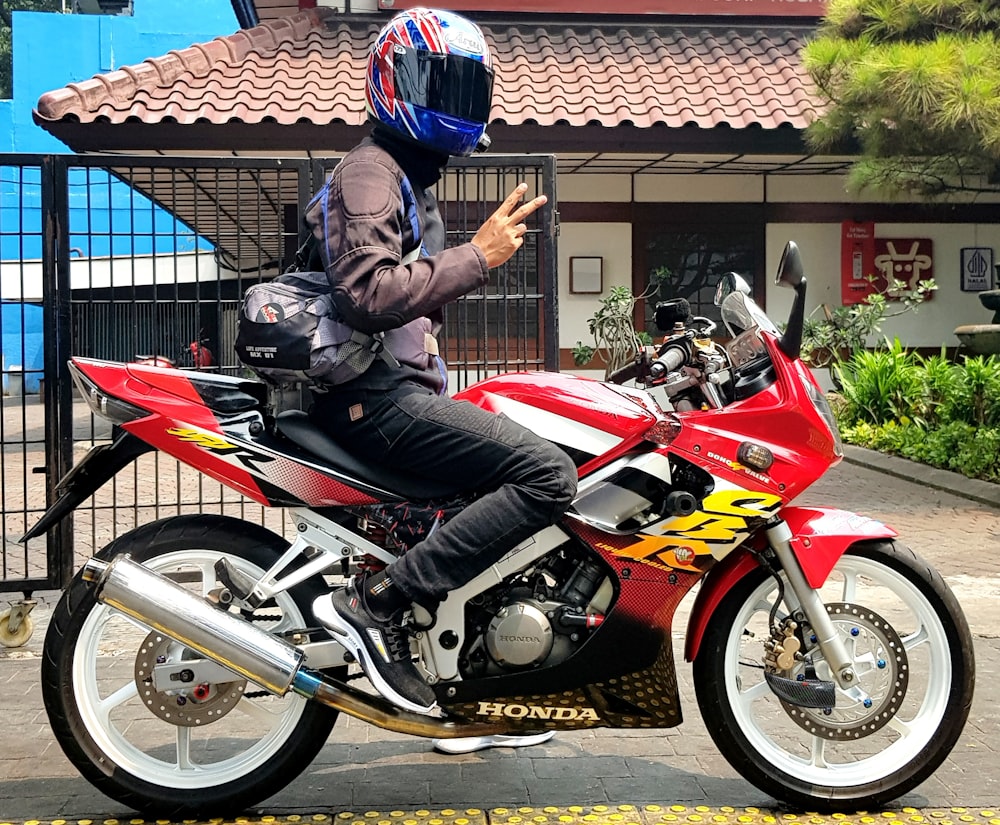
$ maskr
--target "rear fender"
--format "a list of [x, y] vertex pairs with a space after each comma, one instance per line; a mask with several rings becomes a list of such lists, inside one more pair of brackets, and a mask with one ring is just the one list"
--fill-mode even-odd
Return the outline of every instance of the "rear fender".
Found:
[[152, 446], [125, 431], [116, 428], [117, 435], [112, 443], [95, 446], [61, 479], [56, 488], [56, 499], [34, 526], [18, 540], [22, 543], [47, 532], [98, 490], [120, 470], [145, 453], [153, 450]]
[[[822, 586], [840, 557], [855, 543], [873, 539], [892, 538], [898, 535], [895, 530], [878, 521], [851, 512], [828, 508], [786, 507], [780, 513], [792, 533], [791, 546], [810, 586], [817, 589]], [[745, 546], [737, 549], [709, 571], [702, 583], [691, 612], [686, 637], [685, 658], [691, 662], [697, 657], [706, 628], [717, 607], [737, 583], [759, 567], [758, 562]]]

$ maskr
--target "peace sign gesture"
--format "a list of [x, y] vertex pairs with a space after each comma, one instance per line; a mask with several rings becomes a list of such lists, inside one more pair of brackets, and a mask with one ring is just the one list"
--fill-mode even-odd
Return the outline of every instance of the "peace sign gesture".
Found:
[[523, 237], [527, 231], [524, 219], [546, 203], [547, 199], [546, 195], [541, 195], [524, 204], [516, 206], [527, 190], [527, 184], [521, 183], [509, 194], [496, 211], [485, 221], [471, 241], [475, 245], [483, 252], [488, 268], [496, 267], [506, 262], [523, 245]]

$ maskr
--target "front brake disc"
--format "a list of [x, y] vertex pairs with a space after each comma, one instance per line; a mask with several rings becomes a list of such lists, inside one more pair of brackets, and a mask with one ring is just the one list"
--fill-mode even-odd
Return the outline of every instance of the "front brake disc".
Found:
[[850, 603], [831, 603], [826, 605], [828, 613], [852, 655], [857, 684], [866, 695], [864, 699], [854, 698], [838, 688], [836, 706], [822, 709], [800, 707], [781, 701], [782, 705], [793, 721], [809, 733], [830, 740], [854, 740], [870, 735], [882, 728], [894, 717], [907, 693], [909, 674], [908, 658], [901, 639], [889, 622], [870, 609]]

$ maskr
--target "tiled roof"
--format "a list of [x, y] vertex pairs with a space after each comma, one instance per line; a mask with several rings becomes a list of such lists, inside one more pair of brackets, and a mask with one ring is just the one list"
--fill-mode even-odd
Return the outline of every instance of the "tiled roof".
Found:
[[[802, 129], [810, 122], [818, 106], [798, 56], [809, 29], [718, 24], [681, 26], [640, 22], [625, 24], [592, 25], [484, 24], [498, 64], [492, 119], [508, 125], [695, 126], [707, 129], [718, 126]], [[49, 92], [38, 100], [35, 116], [40, 125], [62, 123], [294, 124], [298, 123], [359, 125], [365, 122], [363, 83], [367, 49], [384, 18], [339, 15], [327, 7], [280, 18]]]

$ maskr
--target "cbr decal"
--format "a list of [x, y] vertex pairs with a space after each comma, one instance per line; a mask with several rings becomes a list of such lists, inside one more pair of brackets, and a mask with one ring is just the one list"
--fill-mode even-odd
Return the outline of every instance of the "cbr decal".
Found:
[[521, 719], [591, 720], [596, 721], [600, 719], [597, 713], [593, 708], [557, 707], [480, 701], [476, 713], [480, 715]]
[[712, 562], [712, 557], [720, 558], [744, 540], [749, 531], [748, 520], [763, 518], [776, 510], [782, 504], [779, 496], [763, 493], [754, 493], [742, 489], [718, 490], [702, 499], [702, 508], [687, 516], [672, 518], [660, 523], [660, 535], [639, 534], [633, 544], [618, 549], [604, 544], [601, 549], [610, 550], [616, 556], [664, 568], [677, 568], [691, 570], [702, 570]]
[[251, 470], [260, 471], [254, 462], [268, 462], [275, 461], [274, 457], [255, 453], [243, 446], [234, 444], [217, 435], [194, 429], [174, 427], [167, 429], [167, 433], [187, 442], [192, 443], [212, 452], [231, 455]]

